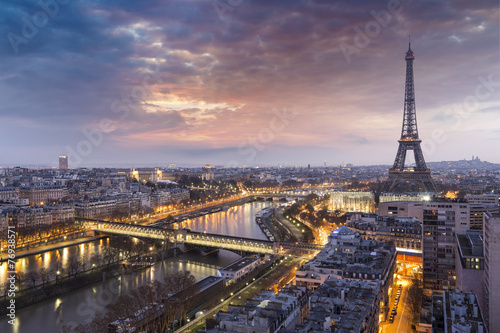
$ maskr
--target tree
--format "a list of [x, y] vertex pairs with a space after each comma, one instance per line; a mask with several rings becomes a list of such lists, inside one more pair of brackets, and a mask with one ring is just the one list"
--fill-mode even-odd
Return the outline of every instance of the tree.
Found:
[[165, 278], [165, 283], [167, 286], [171, 286], [171, 290], [175, 297], [174, 302], [177, 306], [177, 311], [179, 319], [183, 320], [187, 314], [189, 310], [195, 303], [194, 295], [198, 293], [199, 289], [194, 286], [196, 281], [194, 276], [188, 271], [181, 271], [176, 273], [167, 275]]
[[319, 198], [319, 196], [317, 194], [313, 193], [310, 194], [305, 197], [306, 202], [310, 202]]
[[61, 331], [62, 333], [107, 332], [108, 325], [115, 322], [122, 327], [141, 327], [141, 331], [150, 332], [167, 332], [169, 327], [173, 324], [176, 318], [183, 319], [188, 311], [192, 308], [196, 301], [193, 297], [198, 291], [194, 276], [187, 272], [169, 273], [165, 278], [164, 282], [157, 281], [151, 282], [131, 291], [126, 295], [122, 295], [113, 303], [106, 306], [106, 314], [96, 313], [89, 324], [81, 324], [76, 327], [64, 326]]
[[419, 279], [413, 278], [410, 284], [406, 289], [406, 295], [405, 306], [409, 312], [412, 323], [415, 324], [419, 319], [420, 315], [422, 298], [423, 292], [421, 284]]
[[79, 258], [75, 256], [73, 256], [68, 259], [67, 270], [68, 277], [72, 276], [71, 275], [75, 276], [80, 273], [83, 267], [83, 261]]
[[306, 210], [310, 213], [314, 213], [314, 207], [309, 203], [307, 203], [305, 207]]
[[298, 203], [295, 203], [291, 205], [288, 211], [288, 213], [291, 215], [296, 215], [300, 213], [300, 208]]
[[24, 272], [20, 272], [16, 273], [16, 280], [18, 284], [18, 285], [20, 292], [23, 288], [24, 283], [25, 283], [28, 278], [27, 274]]
[[44, 287], [46, 283], [49, 282], [51, 275], [51, 270], [48, 268], [41, 268], [40, 273], [40, 278], [42, 282], [42, 284]]
[[323, 207], [317, 212], [317, 216], [322, 219], [327, 217], [328, 216], [328, 212], [327, 207], [323, 206], [325, 207]]
[[6, 298], [8, 295], [10, 287], [10, 283], [8, 282], [6, 282], [1, 285], [2, 289], [2, 293], [4, 298]]
[[28, 279], [31, 283], [31, 286], [34, 287], [36, 286], [36, 282], [38, 281], [39, 277], [40, 277], [38, 272], [34, 271], [31, 271], [27, 273], [27, 281]]
[[94, 267], [98, 267], [101, 266], [103, 258], [102, 257], [99, 253], [95, 253], [91, 256], [90, 261], [90, 263], [93, 271]]

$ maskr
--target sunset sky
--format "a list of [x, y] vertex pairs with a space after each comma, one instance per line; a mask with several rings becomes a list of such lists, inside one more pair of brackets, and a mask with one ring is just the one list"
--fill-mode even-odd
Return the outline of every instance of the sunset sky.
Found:
[[414, 66], [417, 118], [426, 161], [457, 160], [477, 155], [483, 160], [500, 163], [500, 80], [499, 1], [326, 1], [217, 0], [141, 1], [42, 0], [43, 6], [36, 0], [2, 0], [0, 11], [0, 165], [56, 165], [58, 155], [70, 155], [70, 166], [137, 166], [151, 164], [278, 165], [313, 165], [351, 163], [358, 165], [393, 163], [401, 133], [405, 72], [404, 54], [408, 48], [408, 34], [415, 54]]

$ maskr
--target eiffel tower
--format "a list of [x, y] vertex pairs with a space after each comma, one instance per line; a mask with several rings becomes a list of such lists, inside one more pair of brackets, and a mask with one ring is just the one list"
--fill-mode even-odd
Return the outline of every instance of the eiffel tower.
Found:
[[[430, 173], [430, 169], [427, 168], [421, 148], [418, 133], [416, 115], [413, 70], [414, 53], [411, 49], [411, 43], [409, 43], [409, 48], [405, 55], [406, 67], [405, 99], [404, 108], [404, 113], [401, 137], [399, 141], [399, 146], [393, 166], [389, 171], [389, 176], [382, 188], [382, 193], [409, 191], [400, 189], [406, 187], [410, 184], [414, 184], [419, 187], [417, 192], [424, 192], [437, 193], [437, 189]], [[415, 162], [415, 167], [405, 167], [405, 161], [408, 150], [413, 150]]]

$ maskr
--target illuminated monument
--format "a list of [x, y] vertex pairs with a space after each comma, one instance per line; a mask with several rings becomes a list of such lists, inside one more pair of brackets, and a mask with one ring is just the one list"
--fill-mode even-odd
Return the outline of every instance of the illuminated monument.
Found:
[[[401, 137], [399, 141], [399, 148], [393, 166], [389, 171], [389, 176], [382, 188], [381, 193], [396, 192], [420, 192], [437, 193], [436, 187], [430, 173], [430, 169], [427, 168], [421, 148], [418, 133], [416, 116], [413, 68], [414, 53], [411, 49], [411, 43], [405, 56], [406, 64], [406, 75], [405, 94], [404, 113]], [[406, 154], [410, 150], [414, 152], [415, 167], [405, 167]]]

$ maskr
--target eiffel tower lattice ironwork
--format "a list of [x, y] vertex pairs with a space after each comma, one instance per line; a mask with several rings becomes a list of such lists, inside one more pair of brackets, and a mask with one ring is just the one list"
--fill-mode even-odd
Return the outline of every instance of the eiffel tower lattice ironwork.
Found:
[[[404, 113], [401, 137], [399, 141], [399, 146], [393, 166], [389, 171], [389, 176], [380, 192], [398, 192], [396, 189], [400, 184], [411, 183], [419, 185], [420, 192], [424, 192], [437, 193], [437, 189], [430, 173], [430, 169], [427, 168], [421, 148], [418, 133], [416, 116], [413, 68], [414, 53], [411, 49], [411, 44], [409, 44], [409, 48], [405, 55], [406, 67], [405, 99], [404, 106]], [[415, 167], [405, 167], [406, 154], [410, 150], [414, 151]]]

